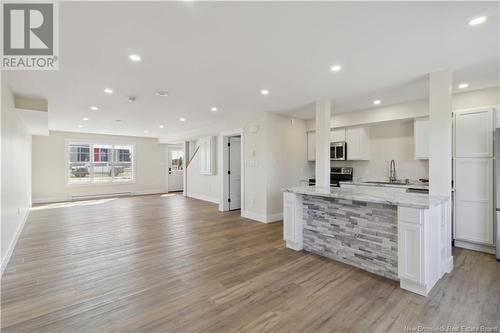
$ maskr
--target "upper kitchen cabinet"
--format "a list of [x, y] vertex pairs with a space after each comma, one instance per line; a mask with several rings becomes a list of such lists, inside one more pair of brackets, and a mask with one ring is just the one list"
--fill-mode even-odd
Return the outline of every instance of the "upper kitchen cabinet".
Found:
[[418, 118], [414, 120], [414, 141], [415, 155], [415, 159], [420, 160], [424, 160], [429, 158], [429, 137], [430, 133], [429, 128], [429, 118]]
[[369, 160], [370, 156], [370, 148], [369, 131], [369, 127], [350, 127], [346, 129], [347, 155], [347, 160]]
[[493, 157], [493, 146], [494, 110], [491, 108], [481, 108], [479, 109], [464, 110], [454, 112], [455, 131], [454, 135], [455, 141], [455, 145], [454, 154], [456, 158], [464, 158], [468, 157], [472, 158], [485, 157]]
[[307, 132], [307, 160], [310, 161], [315, 161], [316, 153], [316, 132]]
[[213, 175], [215, 172], [215, 138], [211, 136], [207, 137], [203, 137], [199, 139], [199, 150], [200, 174], [207, 175]]
[[330, 135], [331, 133], [331, 142], [342, 142], [346, 141], [346, 129], [344, 128], [339, 128], [337, 129], [332, 129]]

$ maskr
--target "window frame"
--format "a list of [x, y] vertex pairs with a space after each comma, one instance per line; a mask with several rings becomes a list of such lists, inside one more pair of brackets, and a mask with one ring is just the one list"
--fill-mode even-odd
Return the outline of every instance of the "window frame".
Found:
[[[90, 140], [66, 139], [64, 152], [65, 156], [65, 172], [64, 174], [66, 186], [74, 187], [87, 186], [96, 186], [128, 185], [136, 183], [136, 147], [135, 143], [103, 140]], [[128, 146], [132, 147], [132, 157], [131, 161], [132, 169], [132, 180], [115, 179], [114, 172], [110, 181], [106, 181], [94, 182], [94, 164], [99, 162], [94, 162], [94, 145], [106, 145], [111, 146], [112, 151], [111, 156], [111, 163], [114, 164], [114, 154], [115, 146]], [[90, 177], [88, 182], [72, 183], [70, 180], [69, 163], [70, 165], [70, 145], [77, 144], [81, 145], [85, 144], [90, 146]], [[109, 162], [101, 162], [105, 164]]]

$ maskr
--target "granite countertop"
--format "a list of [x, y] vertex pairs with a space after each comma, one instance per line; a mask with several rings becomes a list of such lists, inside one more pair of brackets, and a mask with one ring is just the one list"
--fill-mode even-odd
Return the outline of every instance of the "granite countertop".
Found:
[[431, 196], [427, 194], [411, 193], [403, 193], [387, 187], [373, 187], [369, 186], [365, 187], [347, 188], [338, 187], [328, 188], [321, 188], [313, 186], [300, 186], [284, 189], [283, 191], [306, 195], [345, 199], [350, 200], [378, 203], [421, 209], [427, 209], [447, 201], [450, 198], [442, 196]]
[[348, 185], [365, 186], [377, 187], [400, 188], [410, 188], [427, 189], [429, 188], [428, 184], [420, 183], [398, 184], [400, 183], [388, 184], [381, 184], [369, 183], [361, 181], [342, 181], [341, 180], [340, 185], [344, 184]]

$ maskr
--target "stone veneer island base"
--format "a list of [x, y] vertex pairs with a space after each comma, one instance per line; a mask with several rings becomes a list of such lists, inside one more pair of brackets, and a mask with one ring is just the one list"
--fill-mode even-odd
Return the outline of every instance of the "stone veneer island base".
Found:
[[448, 198], [432, 198], [427, 195], [396, 192], [390, 189], [370, 188], [334, 188], [323, 190], [312, 187], [297, 187], [284, 191], [284, 237], [287, 247], [296, 250], [304, 250], [342, 262], [390, 279], [400, 281], [401, 288], [426, 296], [441, 277], [453, 269], [453, 259], [451, 255], [451, 229], [447, 212]]

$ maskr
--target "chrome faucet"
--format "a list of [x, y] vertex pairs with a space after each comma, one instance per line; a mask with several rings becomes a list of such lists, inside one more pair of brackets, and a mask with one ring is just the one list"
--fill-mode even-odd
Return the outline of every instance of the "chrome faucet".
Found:
[[393, 160], [391, 160], [390, 165], [390, 172], [389, 181], [392, 182], [396, 182], [397, 180], [396, 176], [396, 172], [395, 161]]

